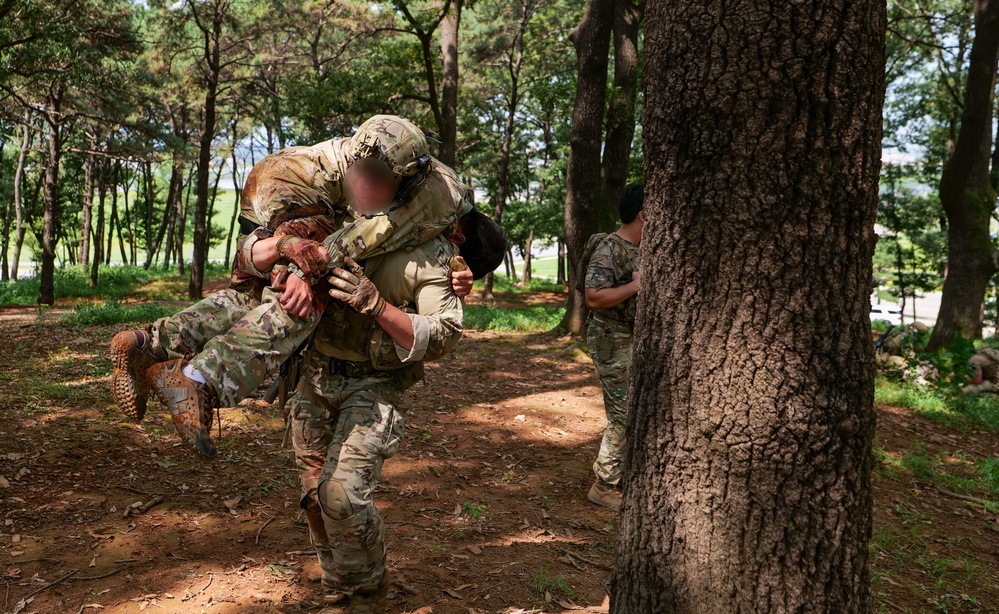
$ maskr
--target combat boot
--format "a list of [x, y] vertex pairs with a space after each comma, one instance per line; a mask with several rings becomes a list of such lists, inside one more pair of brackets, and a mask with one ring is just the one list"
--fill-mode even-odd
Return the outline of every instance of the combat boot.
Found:
[[377, 585], [372, 586], [360, 587], [354, 590], [351, 597], [351, 602], [346, 614], [384, 614], [386, 606], [387, 595], [390, 585], [389, 571], [385, 568]]
[[149, 384], [160, 400], [169, 409], [175, 425], [182, 438], [192, 445], [199, 454], [206, 458], [213, 458], [218, 453], [208, 433], [211, 423], [213, 412], [218, 403], [217, 394], [211, 384], [195, 382], [184, 375], [183, 370], [186, 362], [183, 358], [155, 364], [146, 371]]
[[619, 488], [614, 486], [603, 483], [596, 479], [587, 496], [588, 501], [602, 507], [618, 511], [620, 510], [622, 499], [622, 494]]
[[119, 332], [111, 340], [111, 358], [114, 368], [111, 380], [111, 391], [113, 399], [122, 411], [131, 419], [141, 422], [147, 409], [149, 386], [145, 371], [153, 365], [166, 359], [166, 353], [161, 349], [153, 350], [150, 335], [145, 329]]

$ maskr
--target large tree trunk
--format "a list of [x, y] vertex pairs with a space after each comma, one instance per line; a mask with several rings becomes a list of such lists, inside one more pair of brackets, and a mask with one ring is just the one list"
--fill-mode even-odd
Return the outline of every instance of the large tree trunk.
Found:
[[459, 68], [458, 39], [463, 0], [453, 0], [447, 16], [442, 20], [440, 28], [442, 58], [443, 62], [441, 89], [441, 124], [439, 128], [441, 140], [438, 157], [445, 164], [454, 169], [456, 162], [456, 142]]
[[645, 169], [647, 188], [645, 234], [640, 248], [643, 274], [634, 341], [624, 491], [611, 609], [614, 614], [766, 612], [871, 613], [868, 545], [872, 517], [873, 355], [868, 318], [880, 160], [884, 89], [886, 6], [882, 0], [830, 0], [820, 3], [652, 4], [646, 17]]
[[976, 0], [974, 4], [975, 20], [975, 36], [969, 56], [969, 66], [959, 133], [951, 156], [944, 169], [939, 186], [940, 199], [948, 220], [948, 266], [938, 318], [927, 347], [928, 350], [938, 350], [948, 345], [958, 333], [969, 338], [981, 337], [984, 296], [989, 279], [997, 271], [996, 250], [992, 243], [989, 231], [991, 215], [995, 207], [995, 192], [989, 178], [994, 90], [999, 54], [999, 1]]
[[637, 5], [631, 0], [617, 0], [614, 13], [613, 38], [615, 64], [614, 68], [613, 93], [608, 104], [607, 121], [607, 132], [603, 154], [601, 174], [603, 183], [604, 203], [602, 214], [602, 225], [609, 230], [615, 226], [619, 216], [617, 205], [628, 179], [630, 157], [635, 129], [635, 108], [638, 86], [638, 41], [644, 1]]
[[63, 89], [61, 84], [56, 84], [48, 97], [45, 115], [48, 126], [48, 160], [46, 168], [43, 195], [44, 208], [40, 284], [37, 301], [38, 305], [52, 305], [54, 301], [54, 273], [57, 241], [56, 226], [58, 222], [58, 179], [62, 145], [60, 131], [60, 125], [62, 121], [61, 110]]
[[570, 36], [576, 50], [578, 75], [572, 120], [567, 178], [564, 228], [568, 259], [569, 294], [566, 312], [559, 328], [573, 335], [582, 334], [587, 312], [584, 297], [575, 287], [579, 255], [589, 237], [597, 231], [597, 218], [603, 198], [600, 178], [601, 148], [607, 84], [608, 52], [616, 0], [589, 0], [582, 21]]

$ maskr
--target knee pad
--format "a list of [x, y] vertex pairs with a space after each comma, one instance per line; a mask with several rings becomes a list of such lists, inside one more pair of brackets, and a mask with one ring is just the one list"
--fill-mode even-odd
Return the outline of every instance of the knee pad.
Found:
[[327, 479], [320, 482], [318, 489], [318, 500], [323, 514], [328, 517], [335, 520], [344, 520], [355, 514], [352, 505], [342, 484], [335, 480]]

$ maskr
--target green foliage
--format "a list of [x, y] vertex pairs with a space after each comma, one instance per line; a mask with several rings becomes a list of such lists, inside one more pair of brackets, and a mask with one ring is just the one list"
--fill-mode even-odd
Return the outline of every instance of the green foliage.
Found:
[[152, 303], [146, 303], [129, 305], [122, 304], [114, 300], [109, 300], [99, 304], [78, 304], [73, 312], [65, 316], [62, 320], [64, 324], [82, 327], [86, 326], [105, 325], [121, 323], [149, 323], [157, 319], [174, 314], [177, 310], [168, 306]]
[[498, 308], [480, 305], [466, 305], [464, 313], [464, 324], [467, 329], [502, 331], [506, 332], [545, 332], [554, 328], [561, 320], [565, 312], [565, 307], [545, 307], [541, 306], [518, 308]]
[[[968, 383], [968, 377], [974, 374], [969, 360], [976, 350], [973, 341], [969, 340], [958, 334], [949, 347], [937, 352], [923, 352], [918, 355], [918, 359], [933, 366], [938, 375], [934, 382], [940, 389], [957, 393]], [[929, 331], [922, 333], [909, 334], [903, 342], [903, 347], [924, 347], [929, 335]]]

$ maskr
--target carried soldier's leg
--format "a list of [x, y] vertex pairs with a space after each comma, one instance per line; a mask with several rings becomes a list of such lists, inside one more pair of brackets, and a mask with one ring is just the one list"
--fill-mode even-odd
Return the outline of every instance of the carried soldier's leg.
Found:
[[[348, 395], [340, 405], [336, 424], [318, 489], [318, 497], [335, 565], [334, 576], [337, 584], [352, 594], [350, 612], [354, 614], [375, 614], [383, 612], [389, 584], [384, 536], [384, 525], [371, 497], [379, 479], [383, 461], [396, 453], [404, 435], [404, 420], [401, 412], [379, 392], [379, 384]], [[362, 384], [365, 380], [352, 380]]]
[[596, 479], [587, 496], [589, 502], [612, 509], [619, 509], [621, 501], [620, 481], [622, 476], [626, 441], [625, 436], [628, 419], [628, 375], [631, 359], [631, 340], [629, 336], [591, 326], [588, 341], [602, 388], [607, 421], [597, 458], [593, 466]]
[[224, 333], [209, 340], [198, 354], [188, 362], [183, 357], [154, 365], [146, 372], [150, 385], [170, 411], [178, 430], [203, 456], [212, 457], [216, 451], [203, 425], [205, 416], [211, 413], [209, 402], [214, 399], [218, 407], [233, 407], [255, 390], [267, 377], [278, 369], [311, 334], [318, 322], [321, 314], [315, 313], [305, 319], [290, 315], [278, 301], [279, 295], [269, 288], [264, 290], [262, 302], [239, 319]]
[[232, 290], [219, 291], [172, 316], [159, 319], [147, 328], [120, 332], [113, 337], [111, 343], [111, 357], [114, 367], [111, 383], [111, 390], [114, 400], [126, 415], [135, 420], [142, 420], [146, 410], [149, 386], [146, 376], [146, 370], [155, 363], [197, 352], [212, 338], [225, 332], [251, 309], [259, 303], [248, 294]]

